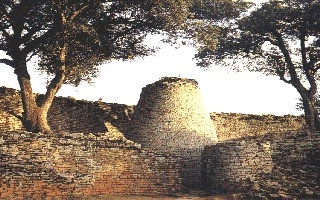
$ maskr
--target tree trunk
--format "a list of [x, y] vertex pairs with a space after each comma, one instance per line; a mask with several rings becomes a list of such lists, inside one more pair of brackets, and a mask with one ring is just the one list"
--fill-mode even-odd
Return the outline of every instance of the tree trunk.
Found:
[[36, 98], [35, 94], [33, 93], [30, 78], [30, 76], [27, 70], [27, 68], [25, 60], [21, 59], [16, 59], [15, 62], [15, 71], [21, 90], [21, 94], [23, 109], [24, 111], [22, 117], [22, 121], [27, 131], [36, 132], [41, 132], [49, 134], [53, 133], [52, 132], [47, 122], [47, 117], [48, 109], [44, 109], [43, 107], [37, 105]]
[[[314, 98], [311, 97], [307, 98], [303, 97], [305, 98], [302, 98], [303, 102], [303, 104], [305, 115], [305, 120], [308, 127], [311, 133], [319, 132], [320, 130], [320, 120], [318, 112], [315, 106], [315, 103]], [[302, 96], [306, 96], [308, 95], [304, 95]]]

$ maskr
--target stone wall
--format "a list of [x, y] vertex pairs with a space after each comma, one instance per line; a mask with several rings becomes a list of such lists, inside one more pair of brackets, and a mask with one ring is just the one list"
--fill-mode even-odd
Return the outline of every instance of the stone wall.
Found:
[[[167, 180], [174, 180], [178, 176], [174, 168], [190, 179], [195, 178], [187, 166], [199, 166], [199, 157], [190, 159], [194, 154], [200, 155], [203, 148], [182, 148], [203, 140], [196, 135], [189, 131], [189, 137], [177, 137], [179, 142], [181, 152], [178, 163], [170, 158], [163, 158], [163, 155], [144, 150], [115, 147], [114, 144], [101, 148], [96, 145], [104, 142], [100, 140], [90, 146], [95, 146], [93, 151], [86, 149], [89, 142], [82, 146], [71, 144], [74, 139], [68, 140], [69, 136], [56, 139], [33, 135], [34, 139], [26, 136], [18, 136], [17, 132], [11, 135], [15, 140], [6, 137], [8, 131], [24, 130], [19, 118], [22, 112], [20, 93], [16, 90], [0, 87], [0, 136], [1, 156], [6, 156], [5, 162], [0, 162], [1, 178], [0, 194], [9, 194], [17, 190], [22, 196], [27, 189], [32, 194], [39, 195], [48, 191], [55, 191], [59, 195], [64, 195], [71, 192], [75, 196], [86, 190], [89, 194], [98, 195], [104, 191], [125, 194], [140, 194], [144, 192], [152, 194], [171, 193], [163, 187], [157, 191], [155, 185], [164, 185], [160, 176], [166, 177]], [[205, 182], [210, 192], [231, 192], [245, 190], [252, 191], [252, 195], [270, 195], [295, 196], [302, 197], [306, 195], [311, 198], [318, 195], [320, 182], [319, 171], [319, 143], [319, 138], [311, 138], [301, 134], [289, 133], [299, 131], [304, 132], [305, 126], [303, 118], [298, 116], [253, 115], [229, 113], [211, 113], [211, 119], [216, 128], [219, 142], [216, 146], [206, 148], [203, 154], [203, 175], [207, 178]], [[82, 137], [95, 137], [102, 133], [110, 134], [125, 139], [122, 134], [129, 138], [134, 135], [128, 129], [132, 121], [134, 106], [129, 106], [117, 104], [109, 104], [101, 102], [79, 101], [72, 98], [56, 97], [48, 117], [49, 124], [56, 133], [66, 131], [77, 134], [82, 131]], [[68, 166], [58, 167], [58, 171], [52, 168], [52, 164], [61, 166], [55, 162], [68, 161], [70, 157], [73, 163]], [[84, 189], [80, 184], [89, 185], [84, 180], [97, 180], [91, 177], [100, 177], [94, 185]], [[31, 146], [30, 150], [24, 146], [10, 145], [17, 144], [20, 140]], [[10, 154], [6, 151], [16, 150], [16, 146], [22, 156]], [[154, 165], [166, 159], [164, 169]], [[140, 178], [149, 176], [152, 171], [161, 175], [152, 178]], [[53, 149], [43, 151], [43, 145], [49, 146], [55, 145]], [[166, 169], [170, 173], [172, 168], [172, 179], [164, 174]], [[137, 192], [132, 189], [137, 184], [142, 186]], [[173, 139], [164, 137], [162, 145], [168, 145], [167, 139]], [[128, 179], [132, 184], [127, 187], [124, 180]], [[38, 193], [36, 188], [29, 185], [36, 184], [40, 189]], [[46, 160], [46, 155], [50, 155], [49, 163]], [[171, 143], [168, 148], [173, 148], [175, 143]], [[121, 163], [109, 166], [110, 163], [118, 163], [117, 159]], [[134, 174], [135, 169], [139, 172], [140, 176]], [[64, 180], [53, 184], [53, 180]], [[199, 167], [194, 170], [200, 175]], [[56, 160], [55, 151], [60, 157]], [[162, 117], [167, 116], [164, 109]], [[109, 155], [110, 159], [100, 156]], [[44, 177], [37, 176], [43, 172]], [[121, 166], [126, 166], [124, 172]], [[77, 152], [84, 153], [77, 156]], [[37, 162], [31, 162], [34, 158]], [[95, 156], [102, 161], [96, 160]], [[98, 166], [99, 170], [93, 167]], [[63, 171], [62, 175], [59, 170]]]
[[237, 113], [211, 113], [211, 118], [216, 128], [217, 134], [219, 141], [224, 141], [238, 138], [263, 135], [272, 133], [277, 134], [285, 134], [288, 132], [303, 132], [307, 131], [304, 119], [302, 116], [287, 115], [283, 116], [267, 115], [241, 114]]
[[22, 107], [21, 98], [19, 92], [19, 91], [13, 89], [2, 87], [0, 87], [0, 132], [11, 130], [22, 130], [24, 129], [22, 124], [19, 118], [21, 117], [23, 111]]
[[276, 134], [271, 134], [260, 137], [243, 138], [239, 139], [222, 142], [214, 146], [207, 146], [202, 155], [203, 161], [203, 169], [202, 173], [205, 187], [212, 193], [228, 193], [241, 192], [245, 191], [248, 195], [247, 198], [260, 198], [264, 197], [271, 198], [320, 198], [320, 134], [309, 135], [304, 133], [287, 133], [286, 135]]
[[[54, 131], [82, 132], [86, 133], [95, 132], [106, 132], [105, 122], [108, 122], [124, 133], [127, 133], [134, 110], [134, 106], [130, 106], [119, 104], [110, 104], [99, 101], [95, 102], [80, 100], [76, 100], [72, 98], [56, 97], [49, 113], [48, 120], [50, 125]], [[303, 117], [288, 115], [284, 116], [243, 114], [233, 113], [211, 113], [211, 118], [215, 126], [218, 139], [220, 141], [250, 136], [264, 135], [270, 133], [275, 133], [279, 134], [288, 132], [299, 131], [305, 131], [305, 125]], [[19, 91], [10, 88], [0, 87], [0, 131], [13, 130], [23, 130], [23, 126], [19, 118], [22, 112], [21, 100]]]
[[36, 134], [28, 132], [18, 131], [8, 131], [0, 135], [0, 199], [71, 199], [101, 197], [107, 197], [111, 195], [141, 195], [156, 196], [177, 194], [181, 193], [181, 179], [179, 175], [179, 158], [173, 157], [168, 154], [163, 154], [155, 153], [142, 149], [136, 144], [121, 137], [116, 136], [112, 134], [99, 134], [99, 135], [76, 133], [71, 134], [63, 132], [53, 137], [48, 136], [40, 133]]
[[[89, 133], [106, 132], [107, 128], [105, 124], [107, 122], [122, 132], [126, 131], [129, 125], [129, 121], [133, 111], [133, 106], [129, 106], [120, 104], [109, 104], [102, 102], [94, 102], [82, 100], [76, 100], [73, 98], [55, 97], [52, 106], [49, 111], [48, 116], [48, 123], [54, 132], [66, 131], [71, 133], [76, 132]], [[0, 131], [17, 130], [24, 130], [23, 126], [19, 118], [22, 114], [23, 110], [19, 91], [3, 87], [0, 87]]]

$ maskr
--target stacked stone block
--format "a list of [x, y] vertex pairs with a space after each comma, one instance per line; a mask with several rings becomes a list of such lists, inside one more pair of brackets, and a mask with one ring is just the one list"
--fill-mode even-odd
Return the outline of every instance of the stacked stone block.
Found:
[[179, 159], [166, 154], [161, 154], [142, 149], [137, 144], [119, 137], [115, 137], [111, 134], [91, 134], [75, 133], [71, 134], [63, 132], [56, 136], [51, 136], [20, 131], [8, 131], [0, 136], [0, 153], [1, 157], [0, 168], [0, 199], [69, 199], [90, 198], [102, 196], [107, 197], [111, 195], [143, 195], [152, 196], [175, 195], [181, 193], [181, 179], [179, 175]]
[[[127, 133], [134, 110], [134, 106], [118, 104], [111, 104], [97, 101], [97, 102], [78, 100], [72, 98], [56, 97], [49, 112], [48, 118], [49, 124], [55, 132], [63, 131], [74, 132], [80, 132], [89, 133], [106, 131], [105, 122], [109, 122], [123, 133]], [[240, 114], [236, 113], [211, 113], [211, 117], [216, 129], [218, 140], [222, 141], [244, 137], [262, 135], [271, 133], [284, 134], [295, 131], [306, 131], [303, 117], [289, 115], [285, 116], [265, 115]], [[0, 87], [0, 130], [4, 131], [13, 130], [24, 130], [23, 126], [19, 118], [23, 111], [19, 91], [10, 88]]]
[[[132, 119], [134, 107], [117, 104], [108, 104], [101, 102], [80, 101], [70, 98], [56, 97], [49, 113], [48, 121], [54, 131], [61, 134], [65, 131], [72, 132], [64, 136], [58, 134], [58, 139], [25, 132], [10, 133], [11, 130], [24, 130], [20, 118], [22, 111], [20, 95], [17, 90], [0, 87], [0, 177], [1, 199], [18, 191], [18, 195], [35, 195], [41, 199], [41, 195], [62, 196], [70, 193], [76, 198], [84, 191], [91, 195], [116, 194], [147, 194], [156, 195], [174, 193], [170, 188], [179, 188], [180, 174], [183, 174], [184, 185], [190, 184], [200, 176], [200, 153], [203, 157], [202, 171], [208, 191], [215, 193], [242, 191], [251, 191], [249, 198], [288, 198], [295, 197], [316, 199], [320, 197], [319, 169], [320, 163], [319, 133], [312, 137], [294, 132], [306, 130], [302, 116], [293, 116], [255, 115], [228, 113], [211, 113], [211, 119], [216, 126], [219, 143], [215, 145], [209, 145], [216, 141], [215, 135], [208, 135], [211, 125], [206, 125], [206, 119], [202, 118], [199, 123], [191, 122], [202, 104], [187, 105], [186, 93], [199, 94], [196, 82], [191, 80], [169, 78], [156, 83], [155, 89], [143, 89], [151, 98], [142, 94], [136, 113], [141, 113]], [[141, 143], [150, 150], [140, 150], [132, 144], [126, 144], [122, 134]], [[131, 123], [138, 127], [141, 131], [127, 131]], [[185, 135], [171, 134], [182, 129]], [[202, 132], [190, 127], [205, 127]], [[165, 155], [158, 152], [169, 152], [177, 155]], [[101, 136], [101, 131], [113, 137]], [[180, 108], [186, 115], [174, 109]], [[203, 146], [208, 145], [202, 153]], [[139, 184], [138, 190], [133, 189]], [[194, 185], [200, 185], [199, 181]]]
[[285, 134], [288, 132], [303, 132], [307, 131], [307, 129], [303, 116], [285, 115], [286, 116], [264, 115], [242, 114], [236, 113], [211, 113], [211, 118], [216, 128], [219, 141], [224, 141], [243, 137], [247, 137], [263, 135], [272, 133], [279, 134]]
[[[49, 125], [54, 132], [58, 132], [65, 131], [73, 133], [81, 132], [84, 133], [89, 133], [106, 132], [107, 130], [104, 122], [109, 122], [116, 127], [122, 132], [126, 131], [130, 123], [130, 118], [133, 112], [133, 106], [129, 106], [120, 104], [110, 104], [98, 101], [96, 102], [81, 100], [75, 100], [74, 98], [56, 97], [53, 102], [48, 114], [48, 121]], [[20, 94], [19, 91], [3, 87], [0, 87], [0, 131], [17, 130], [24, 130], [24, 128], [19, 117], [21, 117], [23, 112]]]
[[320, 150], [320, 134], [318, 133], [311, 135], [304, 133], [288, 133], [286, 135], [280, 134], [271, 134], [263, 136], [245, 138], [223, 142], [213, 146], [206, 147], [202, 157], [203, 168], [202, 172], [204, 184], [209, 192], [214, 193], [225, 193], [244, 192], [248, 195], [244, 198], [258, 199], [263, 198], [268, 198], [272, 199], [277, 198], [285, 198], [289, 199], [294, 198], [299, 198], [316, 199], [320, 198], [320, 158], [319, 154]]
[[213, 146], [207, 146], [203, 152], [202, 159], [203, 186], [212, 192], [221, 193], [243, 192], [247, 190], [247, 183], [254, 181], [262, 181], [266, 174], [270, 174], [274, 166], [270, 152], [270, 142], [261, 143], [254, 141], [238, 140], [240, 141], [227, 141], [223, 143], [219, 143]]

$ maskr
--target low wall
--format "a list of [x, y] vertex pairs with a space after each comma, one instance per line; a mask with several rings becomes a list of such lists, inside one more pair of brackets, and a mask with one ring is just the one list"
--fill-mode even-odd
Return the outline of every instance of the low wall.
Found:
[[111, 135], [102, 134], [98, 136], [90, 134], [88, 136], [78, 133], [62, 133], [55, 137], [51, 137], [41, 134], [35, 134], [27, 132], [12, 131], [1, 134], [0, 139], [0, 199], [22, 199], [67, 198], [92, 197], [116, 195], [142, 195], [155, 196], [179, 194], [181, 191], [181, 180], [178, 167], [179, 159], [166, 154], [159, 154], [146, 150], [140, 149], [138, 145], [128, 140]]
[[272, 134], [262, 137], [257, 137], [245, 138], [223, 142], [216, 145], [206, 147], [202, 155], [203, 165], [202, 173], [205, 187], [212, 193], [224, 193], [245, 192], [249, 195], [253, 195], [253, 198], [260, 198], [264, 196], [268, 198], [290, 198], [294, 197], [303, 198], [320, 198], [320, 153], [320, 134], [315, 134], [311, 136], [304, 133], [288, 133], [285, 135]]

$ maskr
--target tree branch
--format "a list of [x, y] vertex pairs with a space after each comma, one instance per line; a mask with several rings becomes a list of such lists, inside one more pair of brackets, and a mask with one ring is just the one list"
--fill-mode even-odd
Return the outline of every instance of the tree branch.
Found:
[[285, 71], [280, 69], [279, 67], [277, 68], [276, 69], [276, 73], [279, 75], [280, 79], [281, 80], [288, 84], [292, 84], [292, 81], [291, 80], [287, 80], [285, 77]]
[[3, 63], [9, 66], [14, 67], [13, 61], [8, 59], [0, 59], [0, 63]]
[[41, 27], [39, 26], [37, 26], [33, 28], [28, 31], [28, 33], [23, 36], [22, 37], [22, 43], [26, 43], [24, 42], [31, 40], [33, 35], [41, 30]]
[[62, 86], [64, 82], [65, 76], [65, 71], [59, 69], [55, 76], [48, 85], [46, 95], [45, 93], [44, 98], [41, 105], [42, 107], [46, 107], [51, 104], [55, 95]]
[[66, 66], [65, 67], [66, 50], [67, 52], [66, 44], [63, 45], [65, 46], [61, 49], [60, 56], [60, 63], [59, 70], [58, 68], [55, 77], [53, 78], [48, 86], [46, 94], [45, 94], [42, 102], [41, 105], [44, 109], [49, 109], [55, 95], [62, 86], [64, 82], [65, 78]]
[[312, 72], [311, 74], [311, 70], [310, 66], [307, 61], [306, 52], [305, 41], [305, 37], [304, 33], [301, 33], [300, 38], [299, 36], [300, 42], [300, 49], [302, 58], [302, 62], [303, 70], [305, 74], [310, 85], [310, 87], [309, 91], [310, 95], [314, 96], [316, 94], [317, 90], [317, 86], [316, 81], [313, 74]]
[[94, 1], [91, 0], [89, 1], [88, 2], [88, 3], [83, 6], [78, 10], [74, 11], [72, 15], [70, 16], [69, 20], [71, 21], [75, 20], [73, 19], [76, 18], [82, 11], [83, 13], [83, 9], [84, 10]]
[[9, 38], [10, 36], [10, 35], [5, 29], [3, 26], [0, 26], [0, 30], [3, 34], [5, 37], [5, 38]]
[[24, 54], [27, 54], [31, 52], [36, 48], [43, 42], [51, 35], [55, 32], [55, 30], [54, 26], [45, 33], [39, 37], [26, 44], [26, 47], [22, 50]]
[[278, 42], [278, 46], [280, 49], [285, 59], [286, 65], [287, 63], [289, 73], [291, 78], [291, 84], [300, 92], [298, 93], [303, 93], [307, 92], [306, 88], [303, 86], [299, 78], [298, 77], [296, 70], [289, 53], [288, 49], [287, 49], [282, 37], [281, 34], [276, 31], [273, 32], [273, 33], [276, 38]]

